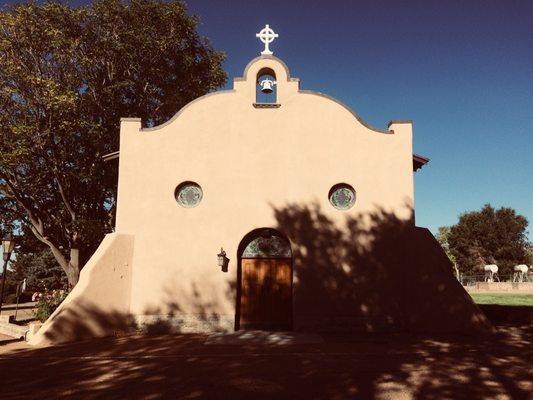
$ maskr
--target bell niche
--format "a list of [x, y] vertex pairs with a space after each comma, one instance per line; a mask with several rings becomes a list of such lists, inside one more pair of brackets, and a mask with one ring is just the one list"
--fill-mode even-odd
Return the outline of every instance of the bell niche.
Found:
[[275, 72], [270, 68], [263, 68], [258, 72], [256, 82], [256, 103], [261, 104], [275, 104], [277, 101], [277, 85]]

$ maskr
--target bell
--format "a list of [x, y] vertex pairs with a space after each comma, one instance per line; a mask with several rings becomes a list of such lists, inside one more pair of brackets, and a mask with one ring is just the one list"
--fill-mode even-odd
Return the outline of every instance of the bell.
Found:
[[273, 92], [273, 86], [274, 86], [276, 82], [269, 79], [265, 79], [260, 82], [262, 92], [265, 93], [269, 94]]

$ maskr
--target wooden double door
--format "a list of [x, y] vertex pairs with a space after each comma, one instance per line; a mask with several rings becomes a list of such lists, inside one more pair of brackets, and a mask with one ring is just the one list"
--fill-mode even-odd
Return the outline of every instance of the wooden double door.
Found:
[[242, 258], [241, 261], [239, 329], [284, 330], [292, 330], [292, 260], [288, 258]]

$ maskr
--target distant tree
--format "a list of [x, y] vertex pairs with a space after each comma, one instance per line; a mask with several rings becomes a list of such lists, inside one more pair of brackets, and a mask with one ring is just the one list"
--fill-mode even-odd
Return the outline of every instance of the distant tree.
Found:
[[16, 256], [11, 263], [8, 275], [8, 280], [14, 284], [22, 282], [25, 278], [27, 290], [38, 291], [42, 291], [46, 289], [66, 289], [68, 285], [67, 277], [55, 258], [49, 250], [48, 246], [45, 245], [36, 238], [27, 227], [23, 227], [23, 230], [19, 232], [17, 239]]
[[533, 243], [531, 242], [530, 241], [527, 245], [526, 251], [527, 255], [527, 263], [531, 268], [533, 265]]
[[[50, 251], [72, 285], [77, 283], [85, 254], [92, 253], [106, 232], [112, 230], [116, 192], [116, 171], [112, 165], [103, 165], [102, 155], [118, 149], [119, 117], [141, 117], [148, 126], [165, 121], [188, 102], [222, 85], [227, 77], [222, 68], [223, 54], [214, 50], [208, 42], [196, 32], [197, 18], [188, 16], [182, 1], [144, 0], [97, 0], [87, 8], [74, 8], [58, 2], [20, 4], [0, 13], [0, 213], [5, 224], [23, 226]], [[20, 257], [29, 268], [44, 257], [40, 249], [32, 249], [33, 256]]]
[[68, 282], [62, 269], [48, 249], [44, 248], [39, 252], [19, 255], [12, 265], [8, 276], [10, 280], [19, 283], [26, 279], [27, 290], [38, 291], [57, 289], [61, 288], [66, 289]]
[[27, 226], [25, 228], [17, 232], [15, 249], [10, 261], [6, 277], [4, 300], [14, 301], [16, 297], [17, 288], [25, 278], [26, 281], [26, 291], [43, 291], [46, 289], [68, 289], [68, 283], [66, 275], [46, 245], [36, 239]]
[[526, 229], [528, 225], [528, 220], [510, 208], [501, 208], [496, 210], [491, 206], [487, 204], [479, 211], [468, 212], [461, 215], [457, 224], [451, 227], [448, 236], [448, 242], [450, 251], [455, 257], [460, 270], [464, 273], [473, 274], [480, 273], [484, 264], [490, 264], [494, 263], [498, 265], [500, 275], [512, 274], [513, 265], [526, 263], [528, 259], [527, 249], [528, 245]]
[[458, 280], [460, 277], [460, 272], [457, 265], [457, 261], [455, 256], [451, 250], [449, 244], [449, 239], [451, 228], [447, 226], [439, 227], [436, 238], [439, 243], [452, 263], [453, 265], [455, 274]]

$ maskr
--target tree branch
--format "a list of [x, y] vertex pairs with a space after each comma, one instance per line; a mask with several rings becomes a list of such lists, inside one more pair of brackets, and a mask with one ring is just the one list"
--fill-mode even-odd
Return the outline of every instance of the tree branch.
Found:
[[61, 252], [57, 246], [45, 236], [43, 221], [35, 213], [23, 198], [18, 190], [6, 174], [0, 170], [0, 176], [5, 182], [18, 204], [22, 206], [26, 212], [30, 223], [30, 228], [37, 239], [48, 246], [58, 262], [67, 274], [69, 273], [69, 263], [66, 258]]

